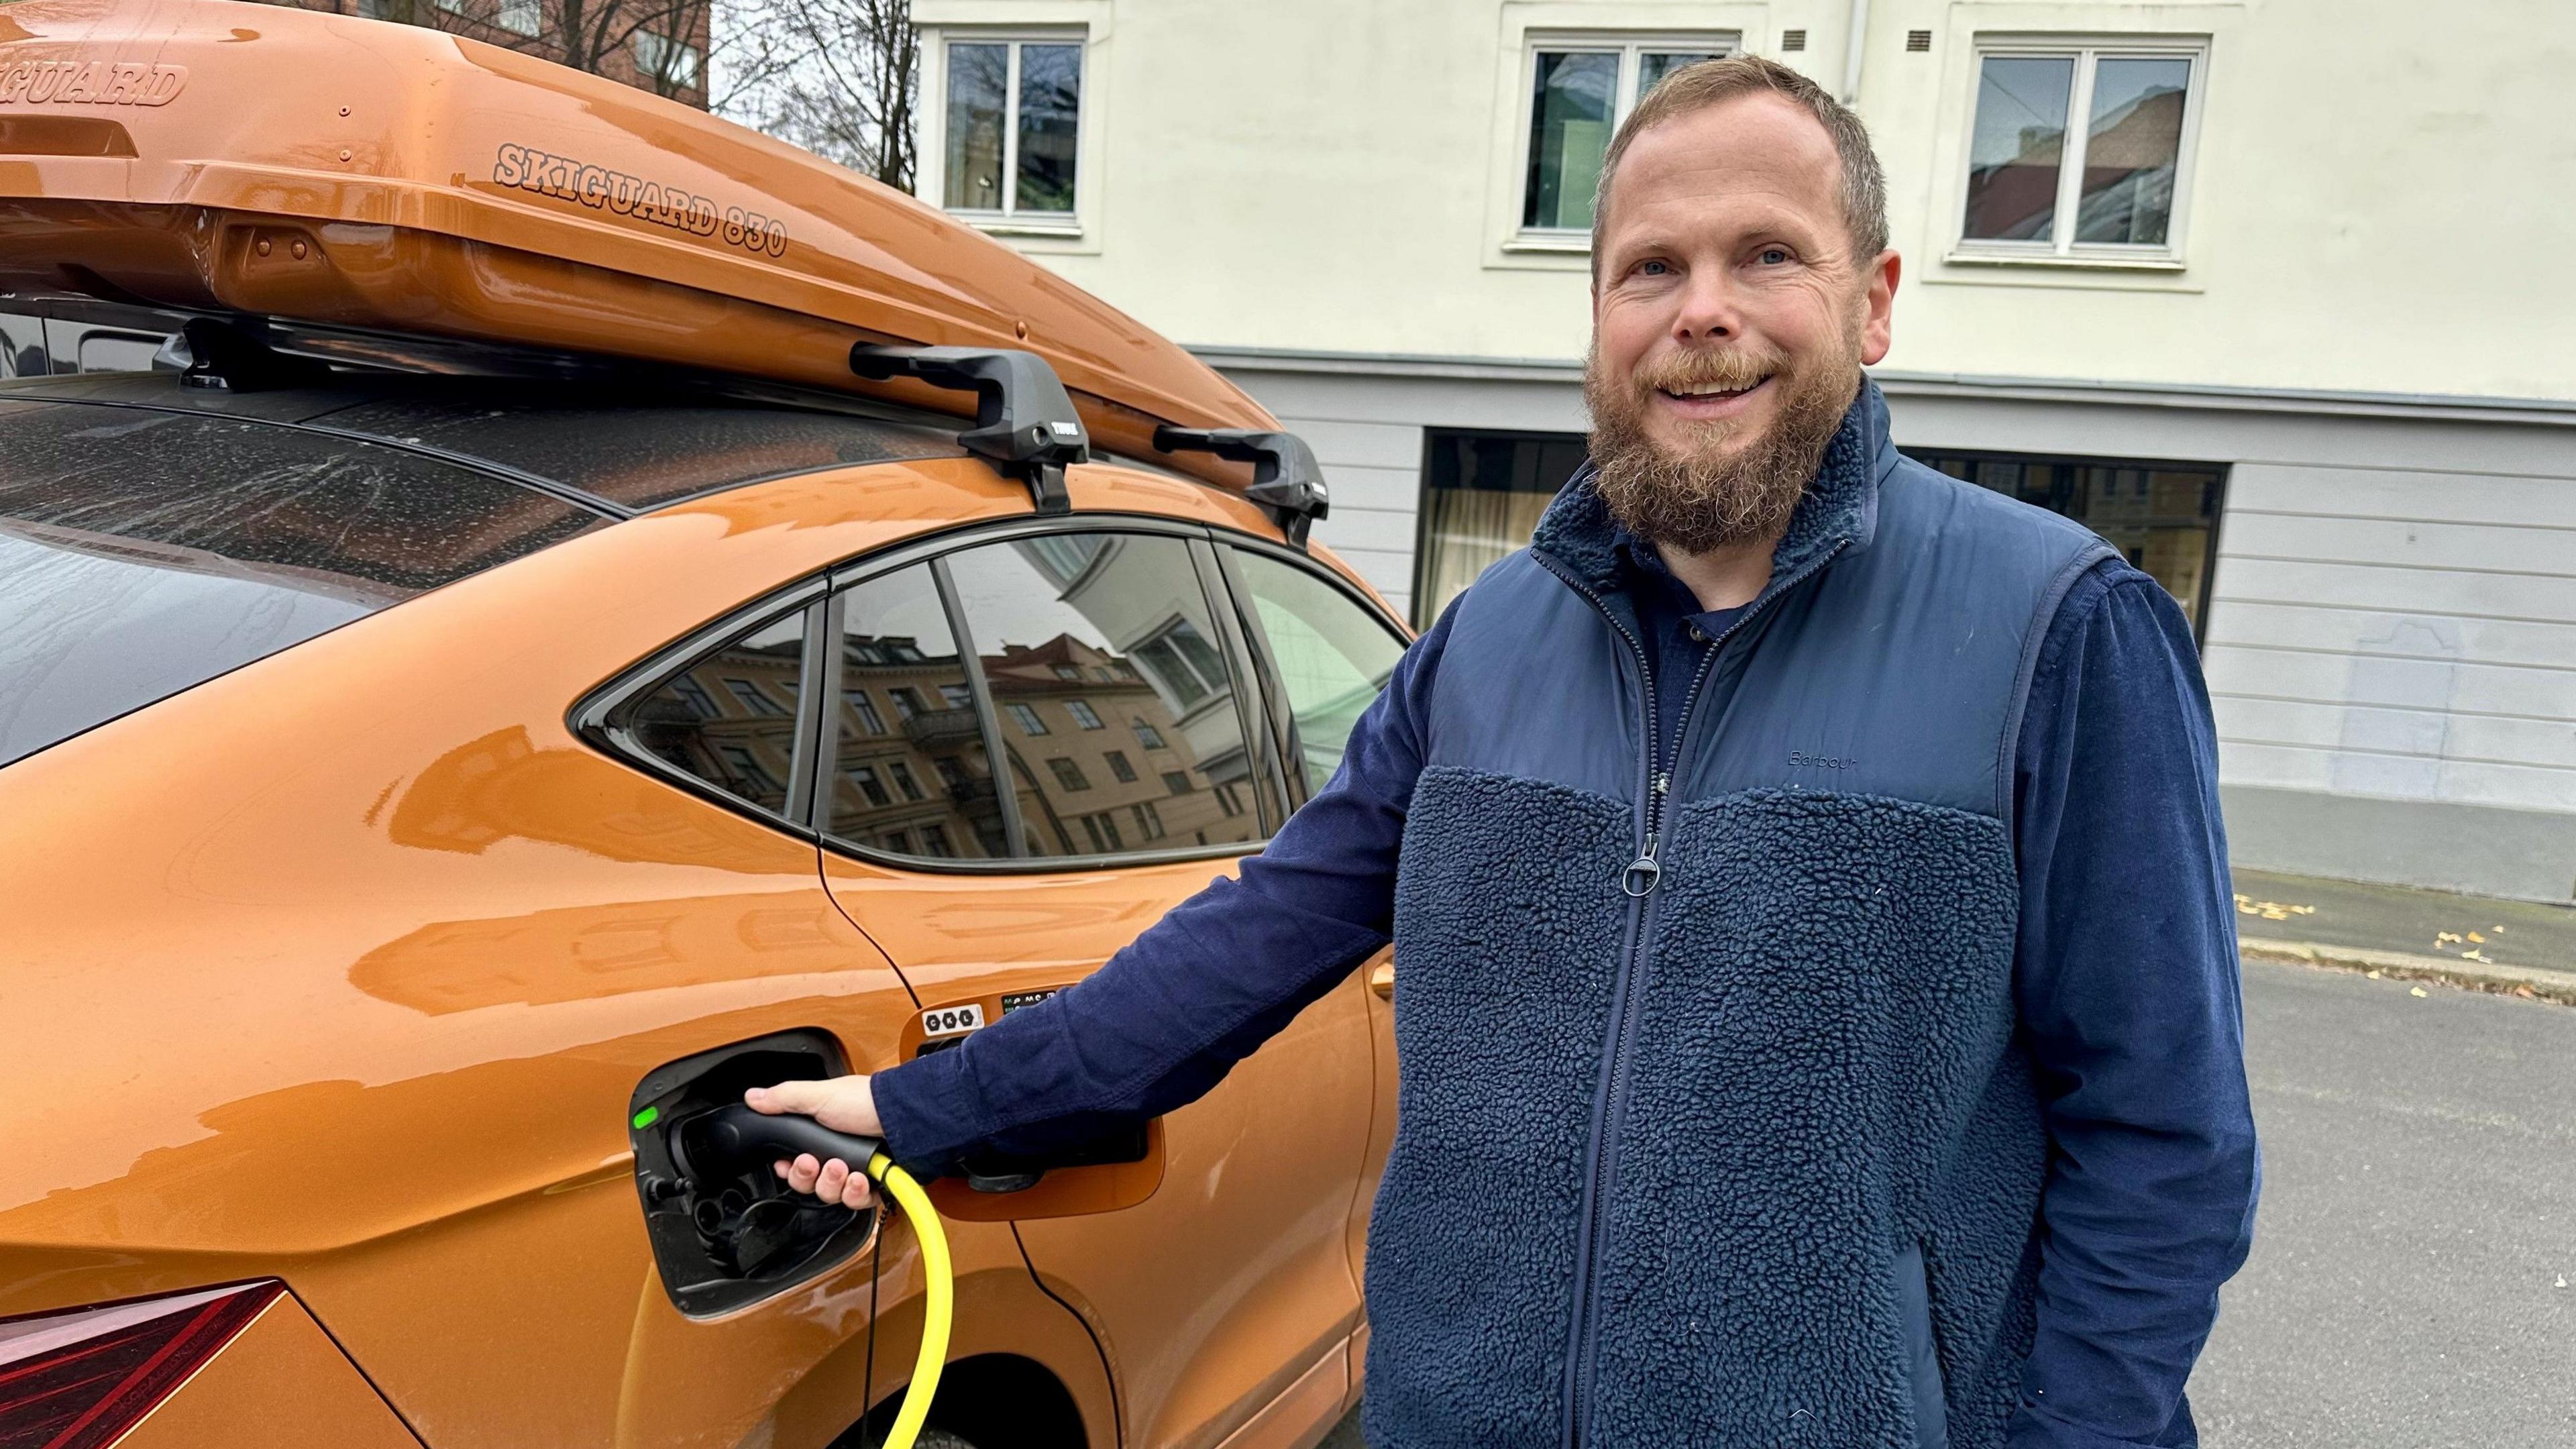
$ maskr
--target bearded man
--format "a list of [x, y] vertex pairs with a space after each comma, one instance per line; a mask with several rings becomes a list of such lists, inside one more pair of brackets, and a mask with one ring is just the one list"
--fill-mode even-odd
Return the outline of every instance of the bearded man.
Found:
[[[979, 1147], [1035, 1152], [1190, 1100], [1392, 937], [1402, 1086], [1398, 1128], [1369, 1235], [1366, 1438], [1381, 1449], [1726, 1446], [1832, 1449], [2104, 1449], [2196, 1443], [2182, 1388], [2248, 1240], [2257, 1184], [2210, 716], [2187, 623], [2158, 585], [2077, 524], [1931, 472], [1894, 451], [1882, 398], [1860, 369], [1886, 355], [1900, 258], [1887, 249], [1882, 177], [1859, 122], [1806, 78], [1743, 57], [1681, 70], [1641, 102], [1609, 148], [1595, 213], [1590, 461], [1556, 497], [1529, 548], [1494, 565], [1419, 640], [1355, 730], [1340, 771], [1259, 856], [1174, 911], [1091, 979], [939, 1053], [875, 1076], [754, 1091], [752, 1105], [877, 1135], [917, 1174]], [[860, 1202], [864, 1179], [807, 1157], [779, 1167], [797, 1189]]]

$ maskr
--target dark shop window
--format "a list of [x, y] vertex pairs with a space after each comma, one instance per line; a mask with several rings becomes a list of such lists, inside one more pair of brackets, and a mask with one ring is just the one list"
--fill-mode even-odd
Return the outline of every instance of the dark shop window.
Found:
[[2179, 602], [2197, 634], [2203, 631], [2208, 605], [2226, 477], [2224, 464], [2053, 457], [1974, 452], [1938, 452], [1907, 449], [1908, 456], [1946, 474], [2054, 511], [2084, 524], [2123, 552], [2131, 563], [2152, 576]]
[[1587, 442], [1582, 434], [1479, 432], [1427, 429], [1422, 508], [1420, 513], [1414, 605], [1416, 627], [1427, 627], [1450, 601], [1491, 564], [1527, 544], [1549, 501], [1585, 458]]

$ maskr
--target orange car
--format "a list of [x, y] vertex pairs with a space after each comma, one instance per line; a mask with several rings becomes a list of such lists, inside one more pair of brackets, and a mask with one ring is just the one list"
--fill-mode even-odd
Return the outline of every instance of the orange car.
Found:
[[[900, 1396], [922, 1322], [922, 1269], [907, 1226], [787, 1197], [772, 1178], [691, 1159], [687, 1123], [751, 1083], [891, 1065], [1075, 981], [1270, 832], [1324, 776], [1403, 646], [1400, 625], [1304, 532], [1323, 501], [1309, 456], [1245, 397], [1167, 342], [913, 201], [653, 97], [428, 31], [215, 0], [25, 0], [0, 15], [0, 278], [16, 315], [170, 333], [152, 370], [92, 373], [16, 347], [0, 399], [0, 1052], [0, 1445], [856, 1445]], [[957, 1329], [931, 1422], [970, 1445], [1310, 1445], [1359, 1394], [1361, 1238], [1394, 1110], [1384, 970], [1328, 995], [1199, 1104], [1053, 1160], [989, 1160], [933, 1187], [957, 1257]]]

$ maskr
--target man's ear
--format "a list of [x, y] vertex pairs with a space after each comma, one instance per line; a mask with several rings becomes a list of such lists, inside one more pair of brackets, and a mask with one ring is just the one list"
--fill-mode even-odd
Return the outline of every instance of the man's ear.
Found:
[[1901, 254], [1891, 249], [1883, 251], [1869, 264], [1864, 301], [1865, 312], [1862, 333], [1861, 361], [1866, 365], [1877, 365], [1892, 348], [1892, 302], [1901, 277]]

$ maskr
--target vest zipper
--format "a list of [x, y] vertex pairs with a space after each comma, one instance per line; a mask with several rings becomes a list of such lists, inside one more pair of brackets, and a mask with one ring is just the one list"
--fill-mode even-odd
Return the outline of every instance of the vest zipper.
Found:
[[[1611, 1005], [1614, 1026], [1605, 1048], [1602, 1086], [1594, 1103], [1571, 1312], [1564, 1449], [1581, 1449], [1593, 1369], [1589, 1328], [1596, 1309], [1593, 1279], [1601, 1221], [1614, 1154], [1612, 1117], [1624, 1094], [1627, 1040], [1634, 1034], [1638, 992], [1634, 982], [1650, 949], [1654, 891], [1663, 870], [1657, 857], [1663, 815], [1670, 788], [1670, 771], [1664, 767], [1651, 656], [1642, 641], [1605, 603], [1599, 593], [1558, 566], [1544, 553], [1533, 549], [1533, 557], [1593, 606], [1629, 646], [1638, 666], [1645, 734], [1642, 750], [1642, 837], [1639, 855], [1622, 871], [1621, 887], [1632, 903]], [[1836, 557], [1850, 540], [1842, 539], [1785, 579], [1775, 579], [1732, 625], [1705, 646], [1677, 717], [1673, 748], [1676, 766], [1694, 706], [1723, 646], [1772, 601]]]

